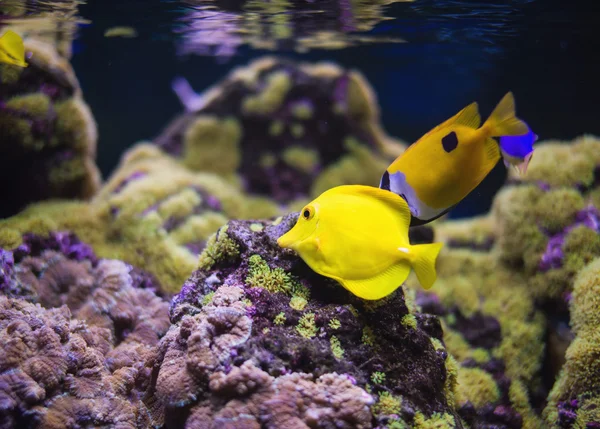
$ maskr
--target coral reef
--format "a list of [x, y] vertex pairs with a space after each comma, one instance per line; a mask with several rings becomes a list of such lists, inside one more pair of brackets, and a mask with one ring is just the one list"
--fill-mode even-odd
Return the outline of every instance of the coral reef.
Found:
[[510, 180], [515, 185], [505, 187], [494, 201], [493, 213], [497, 227], [497, 243], [503, 260], [510, 266], [523, 271], [529, 278], [529, 285], [534, 296], [540, 300], [549, 299], [558, 300], [568, 298], [565, 294], [571, 290], [573, 276], [587, 263], [600, 254], [600, 154], [600, 141], [590, 136], [583, 136], [568, 145], [550, 141], [538, 145], [526, 175], [518, 180], [513, 175]]
[[[118, 260], [99, 260], [73, 236], [55, 234], [49, 240], [32, 236], [13, 253], [9, 272], [2, 268], [9, 282], [20, 286], [1, 290], [12, 297], [0, 296], [0, 340], [3, 346], [0, 358], [0, 428], [21, 427], [60, 428], [86, 425], [137, 428], [154, 426], [151, 416], [152, 401], [144, 403], [146, 391], [153, 369], [145, 365], [169, 327], [168, 304], [149, 288], [151, 278]], [[7, 251], [3, 250], [3, 261], [10, 259]]]
[[193, 427], [201, 419], [235, 427], [326, 427], [367, 428], [379, 425], [427, 427], [435, 421], [445, 421], [447, 427], [463, 427], [453, 408], [457, 373], [454, 361], [443, 346], [441, 327], [436, 317], [410, 311], [415, 305], [404, 295], [402, 287], [387, 299], [374, 303], [360, 300], [332, 281], [314, 273], [292, 252], [279, 248], [275, 240], [293, 225], [298, 214], [292, 214], [274, 222], [231, 221], [217, 232], [201, 256], [200, 265], [171, 303], [171, 329], [161, 341], [154, 365], [158, 370], [153, 383], [158, 401], [164, 405], [164, 421], [177, 422], [178, 427]]
[[[498, 262], [496, 255], [488, 251], [450, 248], [442, 251], [438, 259], [438, 281], [430, 291], [422, 291], [413, 277], [408, 279], [407, 285], [416, 291], [415, 303], [422, 312], [439, 316], [442, 322], [443, 338], [448, 352], [457, 362], [457, 382], [456, 407], [460, 415], [470, 427], [538, 428], [541, 421], [533, 410], [533, 404], [528, 392], [540, 390], [540, 374], [543, 366], [545, 320], [542, 313], [535, 307], [533, 299], [527, 292], [527, 285], [523, 276], [508, 269]], [[436, 233], [436, 240], [444, 235]]]
[[100, 175], [95, 163], [97, 133], [95, 121], [81, 94], [81, 90], [70, 64], [56, 53], [51, 45], [32, 39], [25, 39], [25, 50], [32, 53], [27, 69], [7, 64], [0, 64], [0, 132], [2, 139], [0, 146], [0, 181], [14, 185], [4, 187], [3, 202], [0, 209], [0, 216], [10, 216], [31, 202], [51, 198], [90, 198], [100, 186]]
[[71, 231], [91, 246], [100, 257], [122, 260], [139, 268], [143, 267], [156, 276], [165, 292], [176, 292], [197, 265], [197, 258], [210, 235], [232, 218], [268, 217], [278, 213], [277, 206], [260, 198], [245, 198], [236, 188], [214, 174], [190, 172], [153, 145], [141, 144], [131, 149], [123, 158], [120, 166], [90, 203], [62, 202], [48, 202], [30, 206], [16, 216], [0, 222], [0, 247], [14, 249], [21, 244], [23, 234], [47, 235], [54, 231]]
[[266, 57], [233, 71], [220, 83], [202, 94], [200, 103], [194, 102], [194, 108], [176, 119], [153, 141], [171, 154], [180, 158], [183, 164], [194, 170], [213, 172], [241, 185], [243, 190], [252, 194], [267, 196], [280, 203], [286, 204], [316, 196], [330, 187], [347, 183], [378, 184], [382, 172], [391, 160], [403, 150], [404, 146], [386, 136], [380, 126], [375, 96], [365, 79], [357, 71], [348, 71], [330, 63], [307, 64]]
[[[542, 428], [593, 428], [597, 424], [598, 382], [594, 377], [598, 370], [593, 362], [597, 357], [597, 323], [593, 322], [598, 309], [595, 297], [598, 273], [597, 262], [585, 265], [600, 255], [600, 200], [599, 196], [600, 140], [590, 136], [583, 136], [570, 143], [550, 141], [539, 143], [526, 175], [521, 177], [511, 172], [507, 185], [496, 196], [491, 214], [474, 219], [433, 223], [436, 239], [446, 242], [448, 249], [439, 257], [439, 279], [434, 289], [425, 293], [418, 290], [416, 301], [424, 312], [441, 315], [447, 349], [459, 361], [457, 404], [460, 415], [471, 425], [492, 424], [495, 417], [490, 412], [490, 402], [504, 414], [513, 414], [509, 427]], [[560, 372], [560, 376], [552, 389], [552, 382]], [[539, 414], [544, 407], [543, 420]]]

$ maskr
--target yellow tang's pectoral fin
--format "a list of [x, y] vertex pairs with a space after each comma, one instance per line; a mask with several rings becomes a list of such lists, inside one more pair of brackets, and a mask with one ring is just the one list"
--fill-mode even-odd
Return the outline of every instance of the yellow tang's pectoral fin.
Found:
[[389, 268], [370, 278], [357, 280], [336, 279], [349, 291], [360, 298], [367, 300], [376, 300], [384, 298], [396, 290], [405, 281], [409, 274], [411, 269], [410, 265], [405, 261], [401, 261], [389, 267]]
[[28, 65], [25, 61], [25, 51], [23, 41], [20, 36], [9, 29], [0, 39], [0, 58], [5, 62], [22, 67], [27, 67]]

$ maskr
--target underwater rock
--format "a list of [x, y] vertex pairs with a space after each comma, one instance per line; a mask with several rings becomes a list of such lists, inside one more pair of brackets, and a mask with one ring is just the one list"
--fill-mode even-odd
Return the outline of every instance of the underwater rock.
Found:
[[365, 79], [356, 71], [348, 71], [330, 63], [307, 64], [267, 57], [255, 61], [246, 67], [234, 70], [221, 82], [202, 94], [199, 103], [195, 100], [192, 109], [174, 120], [153, 142], [181, 160], [190, 169], [215, 173], [240, 184], [243, 190], [252, 194], [267, 196], [279, 203], [286, 204], [317, 196], [330, 187], [345, 184], [366, 184], [376, 186], [389, 162], [404, 149], [404, 145], [386, 136], [379, 123], [379, 114], [375, 95]]
[[[411, 295], [405, 296], [402, 287], [384, 301], [372, 302], [360, 300], [333, 281], [316, 274], [295, 254], [278, 246], [275, 240], [292, 227], [298, 214], [292, 214], [273, 221], [231, 221], [212, 236], [200, 259], [200, 269], [194, 272], [171, 302], [171, 328], [161, 341], [154, 365], [158, 370], [152, 384], [164, 412], [153, 416], [178, 427], [214, 427], [225, 424], [235, 427], [285, 427], [344, 428], [399, 427], [410, 424], [416, 427], [464, 427], [453, 408], [457, 371], [456, 363], [443, 346], [441, 325], [435, 316], [415, 312]], [[214, 421], [206, 426], [195, 426], [201, 421]]]
[[25, 39], [25, 51], [33, 53], [28, 59], [29, 67], [23, 68], [4, 63], [0, 64], [0, 134], [2, 138], [0, 146], [0, 182], [13, 184], [4, 187], [0, 216], [4, 217], [15, 213], [29, 203], [50, 198], [90, 198], [100, 186], [100, 174], [95, 164], [97, 133], [96, 124], [88, 106], [83, 99], [77, 79], [68, 61], [58, 55], [51, 46], [37, 40]]
[[[155, 346], [169, 328], [168, 303], [154, 294], [152, 290], [139, 288], [145, 284], [142, 276], [125, 263], [115, 260], [98, 260], [93, 267], [89, 259], [77, 261], [52, 250], [45, 250], [38, 256], [26, 256], [13, 266], [13, 274], [19, 284], [28, 284], [21, 288], [35, 293], [22, 299], [0, 296], [0, 341], [4, 344], [0, 357], [0, 428], [30, 427], [51, 428], [77, 427], [88, 424], [138, 428], [152, 427], [149, 410], [152, 406], [152, 399], [144, 405], [145, 391], [151, 378], [152, 368], [145, 363], [155, 352]], [[35, 305], [24, 300], [38, 301]]]

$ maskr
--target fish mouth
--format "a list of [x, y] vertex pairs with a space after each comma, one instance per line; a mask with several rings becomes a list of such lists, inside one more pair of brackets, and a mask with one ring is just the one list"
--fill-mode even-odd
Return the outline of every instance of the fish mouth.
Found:
[[308, 233], [303, 229], [296, 226], [293, 227], [287, 232], [278, 238], [277, 241], [278, 245], [283, 248], [287, 248], [298, 251], [297, 250], [302, 243], [309, 239], [316, 229], [318, 225], [319, 221], [317, 221], [314, 228], [311, 229]]

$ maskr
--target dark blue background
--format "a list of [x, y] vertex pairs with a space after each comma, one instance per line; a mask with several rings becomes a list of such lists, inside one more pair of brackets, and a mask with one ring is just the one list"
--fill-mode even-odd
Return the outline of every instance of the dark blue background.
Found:
[[[337, 51], [314, 51], [300, 56], [292, 52], [277, 52], [288, 57], [314, 61], [332, 60], [345, 67], [360, 69], [375, 89], [381, 106], [383, 126], [388, 133], [411, 142], [474, 100], [479, 102], [483, 119], [509, 89], [515, 93], [518, 116], [525, 119], [542, 140], [551, 138], [571, 139], [585, 133], [600, 134], [600, 84], [599, 40], [595, 26], [596, 7], [593, 2], [557, 0], [507, 1], [417, 1], [413, 3], [397, 3], [389, 6], [384, 13], [397, 19], [378, 24], [370, 34], [404, 38], [408, 43], [358, 46]], [[81, 29], [72, 61], [86, 98], [99, 125], [98, 163], [105, 178], [113, 170], [124, 150], [138, 140], [154, 138], [182, 109], [170, 86], [173, 76], [185, 76], [198, 92], [225, 76], [233, 66], [246, 64], [256, 57], [273, 53], [243, 47], [234, 58], [224, 63], [213, 57], [201, 56], [176, 57], [173, 24], [186, 10], [176, 1], [90, 1], [80, 7], [81, 15], [93, 23]], [[505, 167], [500, 163], [482, 185], [452, 212], [453, 217], [477, 214], [487, 210], [494, 194], [505, 178]], [[106, 38], [102, 35], [107, 28], [119, 25], [134, 26], [140, 35], [134, 39]]]

